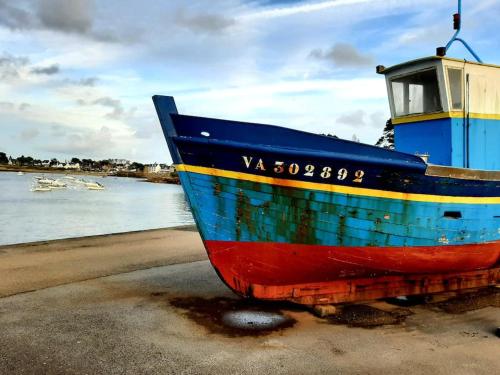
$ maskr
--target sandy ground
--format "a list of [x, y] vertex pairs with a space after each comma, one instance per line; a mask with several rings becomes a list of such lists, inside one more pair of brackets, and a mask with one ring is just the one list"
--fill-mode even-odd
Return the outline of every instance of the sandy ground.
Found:
[[141, 269], [207, 259], [200, 237], [193, 227], [186, 227], [181, 230], [162, 229], [158, 230], [142, 231], [103, 236], [95, 236], [56, 241], [49, 241], [10, 246], [0, 246], [0, 297], [94, 278]]
[[[197, 233], [177, 230], [155, 231], [0, 248], [0, 290], [4, 297], [0, 298], [0, 374], [307, 374], [492, 374], [500, 371], [500, 339], [492, 333], [500, 323], [500, 308], [491, 306], [461, 313], [447, 313], [438, 304], [424, 304], [403, 308], [380, 302], [371, 305], [386, 311], [404, 311], [404, 318], [391, 325], [384, 325], [368, 329], [349, 326], [334, 319], [320, 319], [306, 309], [286, 304], [263, 304], [241, 301], [221, 283], [207, 260]], [[280, 328], [260, 331], [227, 326], [228, 313], [262, 311], [283, 317], [288, 322]]]

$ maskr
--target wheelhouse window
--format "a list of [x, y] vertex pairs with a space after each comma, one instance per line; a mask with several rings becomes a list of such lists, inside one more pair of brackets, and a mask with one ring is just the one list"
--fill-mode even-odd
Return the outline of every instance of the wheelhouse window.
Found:
[[393, 100], [393, 105], [396, 117], [417, 114], [429, 113], [442, 111], [436, 68], [423, 71], [391, 79], [391, 84]]
[[451, 107], [454, 110], [461, 110], [463, 107], [462, 101], [463, 103], [463, 86], [462, 69], [448, 68], [447, 70], [449, 86], [450, 91]]

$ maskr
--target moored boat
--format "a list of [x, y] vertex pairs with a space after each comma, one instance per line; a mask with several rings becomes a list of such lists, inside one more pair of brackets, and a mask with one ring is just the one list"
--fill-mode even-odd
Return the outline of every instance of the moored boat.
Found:
[[56, 189], [62, 189], [67, 187], [67, 185], [61, 181], [55, 179], [43, 177], [35, 177], [35, 179], [38, 185]]
[[500, 281], [500, 149], [496, 144], [500, 136], [500, 66], [445, 57], [448, 46], [437, 55], [386, 68], [379, 65], [377, 72], [385, 75], [393, 124], [395, 124], [395, 151], [368, 145], [281, 127], [183, 115], [178, 114], [173, 97], [157, 96], [153, 99], [169, 149], [211, 262], [224, 282], [239, 295], [267, 299], [285, 299], [307, 304], [328, 303], [464, 289], [495, 284]]
[[32, 187], [31, 191], [34, 192], [47, 192], [52, 190], [51, 188], [45, 185], [39, 185]]
[[52, 188], [59, 189], [63, 189], [67, 187], [67, 185], [63, 182], [58, 180], [54, 180], [49, 186]]
[[56, 180], [51, 178], [43, 177], [35, 177], [36, 181], [37, 179], [38, 184], [43, 185], [52, 185]]
[[105, 190], [105, 187], [101, 184], [97, 182], [85, 182], [85, 186], [86, 186], [88, 190]]

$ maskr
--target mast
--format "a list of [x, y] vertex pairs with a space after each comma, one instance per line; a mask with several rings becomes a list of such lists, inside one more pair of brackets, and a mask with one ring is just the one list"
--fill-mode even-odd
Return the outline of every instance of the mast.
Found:
[[461, 19], [462, 1], [458, 0], [458, 12], [453, 15], [453, 22], [455, 33], [445, 47], [438, 47], [435, 53], [439, 56], [445, 56], [448, 50], [455, 41], [460, 41], [476, 60], [477, 62], [482, 63], [482, 61], [479, 57], [467, 43], [463, 39], [458, 37], [460, 33], [461, 29]]

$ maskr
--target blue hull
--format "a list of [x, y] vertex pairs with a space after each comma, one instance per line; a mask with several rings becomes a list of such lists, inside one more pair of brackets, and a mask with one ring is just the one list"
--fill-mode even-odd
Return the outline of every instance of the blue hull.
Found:
[[199, 230], [212, 262], [225, 282], [241, 294], [247, 295], [247, 288], [255, 291], [258, 285], [289, 285], [357, 277], [470, 271], [495, 267], [500, 261], [500, 174], [481, 172], [479, 179], [468, 175], [460, 178], [443, 175], [433, 175], [420, 157], [339, 139], [274, 126], [178, 115], [172, 98], [157, 96], [153, 98], [168, 145]]

